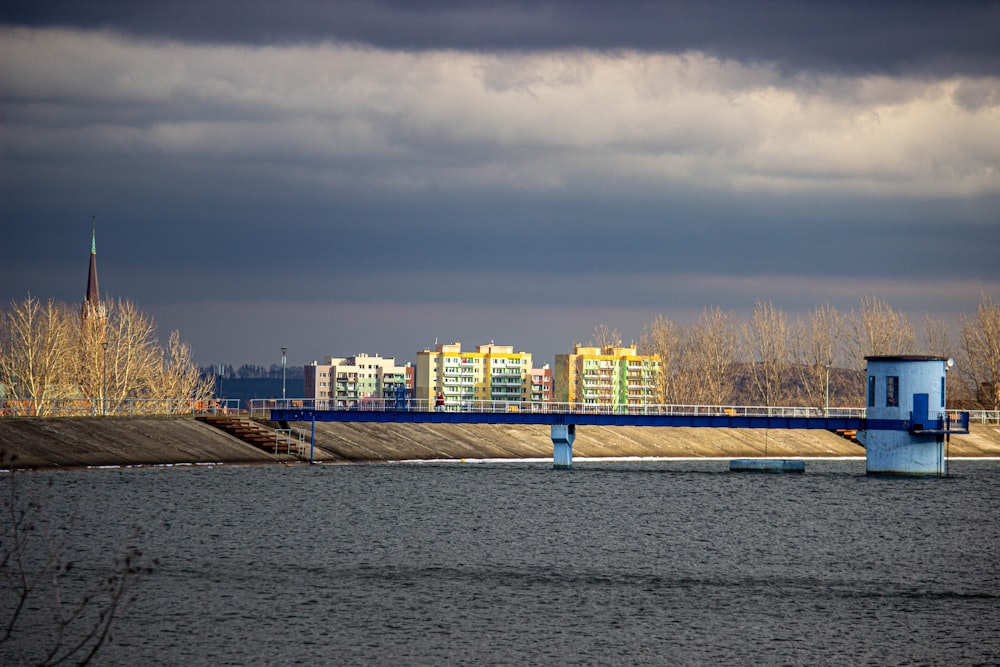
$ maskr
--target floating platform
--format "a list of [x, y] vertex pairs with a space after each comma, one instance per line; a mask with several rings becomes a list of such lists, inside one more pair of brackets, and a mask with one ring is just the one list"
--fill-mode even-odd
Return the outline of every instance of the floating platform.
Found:
[[761, 472], [784, 473], [803, 473], [805, 470], [805, 462], [801, 460], [761, 459], [734, 459], [730, 461], [730, 472]]

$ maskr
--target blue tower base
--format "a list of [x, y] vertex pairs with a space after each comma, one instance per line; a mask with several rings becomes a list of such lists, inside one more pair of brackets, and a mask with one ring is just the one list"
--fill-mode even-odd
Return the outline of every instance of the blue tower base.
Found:
[[553, 443], [554, 450], [553, 457], [553, 467], [556, 469], [572, 469], [572, 444], [575, 439], [576, 431], [576, 426], [571, 424], [569, 425], [551, 425], [551, 436]]
[[945, 444], [940, 436], [921, 436], [902, 431], [858, 431], [858, 438], [866, 448], [866, 470], [868, 474], [919, 476], [947, 476], [948, 472], [947, 454]]

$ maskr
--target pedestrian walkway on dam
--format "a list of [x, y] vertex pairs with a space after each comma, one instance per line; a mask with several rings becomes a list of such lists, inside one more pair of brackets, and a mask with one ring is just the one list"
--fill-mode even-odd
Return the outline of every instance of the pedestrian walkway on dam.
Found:
[[267, 401], [253, 405], [275, 421], [344, 422], [550, 425], [555, 468], [567, 468], [572, 466], [572, 446], [578, 426], [704, 427], [713, 428], [786, 429], [820, 429], [837, 432], [855, 431], [866, 450], [867, 472], [947, 476], [947, 444], [951, 434], [969, 434], [969, 413], [946, 409], [946, 374], [954, 361], [943, 357], [920, 355], [866, 356], [867, 402], [865, 411], [820, 410], [816, 408], [582, 404], [488, 401], [435, 401], [407, 399], [402, 391], [390, 399], [360, 399], [349, 405], [338, 405], [336, 399], [296, 405], [294, 401]]
[[679, 427], [822, 429], [831, 431], [856, 430], [864, 426], [864, 408], [838, 408], [827, 411], [814, 408], [796, 407], [651, 405], [631, 406], [493, 401], [467, 401], [437, 409], [433, 400], [408, 399], [403, 401], [388, 399], [366, 399], [350, 406], [332, 406], [328, 403], [297, 400], [263, 399], [251, 401], [251, 415], [265, 417], [278, 421], [306, 421], [398, 423], [511, 424]]

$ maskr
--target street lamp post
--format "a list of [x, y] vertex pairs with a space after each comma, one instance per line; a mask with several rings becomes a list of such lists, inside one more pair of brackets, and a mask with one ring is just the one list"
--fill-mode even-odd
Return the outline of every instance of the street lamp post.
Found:
[[106, 340], [102, 342], [103, 354], [102, 373], [103, 377], [102, 400], [102, 416], [106, 416], [106, 398], [107, 388], [106, 357], [108, 344]]
[[825, 367], [826, 371], [826, 393], [824, 417], [829, 417], [829, 390], [830, 382], [829, 384], [830, 369], [832, 365], [832, 359], [829, 359]]
[[282, 357], [282, 398], [284, 402], [286, 395], [286, 355], [287, 347], [281, 347]]

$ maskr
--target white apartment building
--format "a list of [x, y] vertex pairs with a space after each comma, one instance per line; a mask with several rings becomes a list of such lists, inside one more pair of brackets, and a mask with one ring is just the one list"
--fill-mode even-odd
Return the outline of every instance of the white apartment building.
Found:
[[305, 367], [304, 385], [305, 389], [304, 398], [315, 400], [316, 408], [323, 409], [337, 407], [357, 407], [364, 404], [364, 399], [396, 399], [399, 388], [406, 389], [408, 365], [398, 366], [393, 358], [383, 358], [377, 355], [372, 356], [362, 353], [348, 358], [326, 357], [323, 364], [313, 362]]

